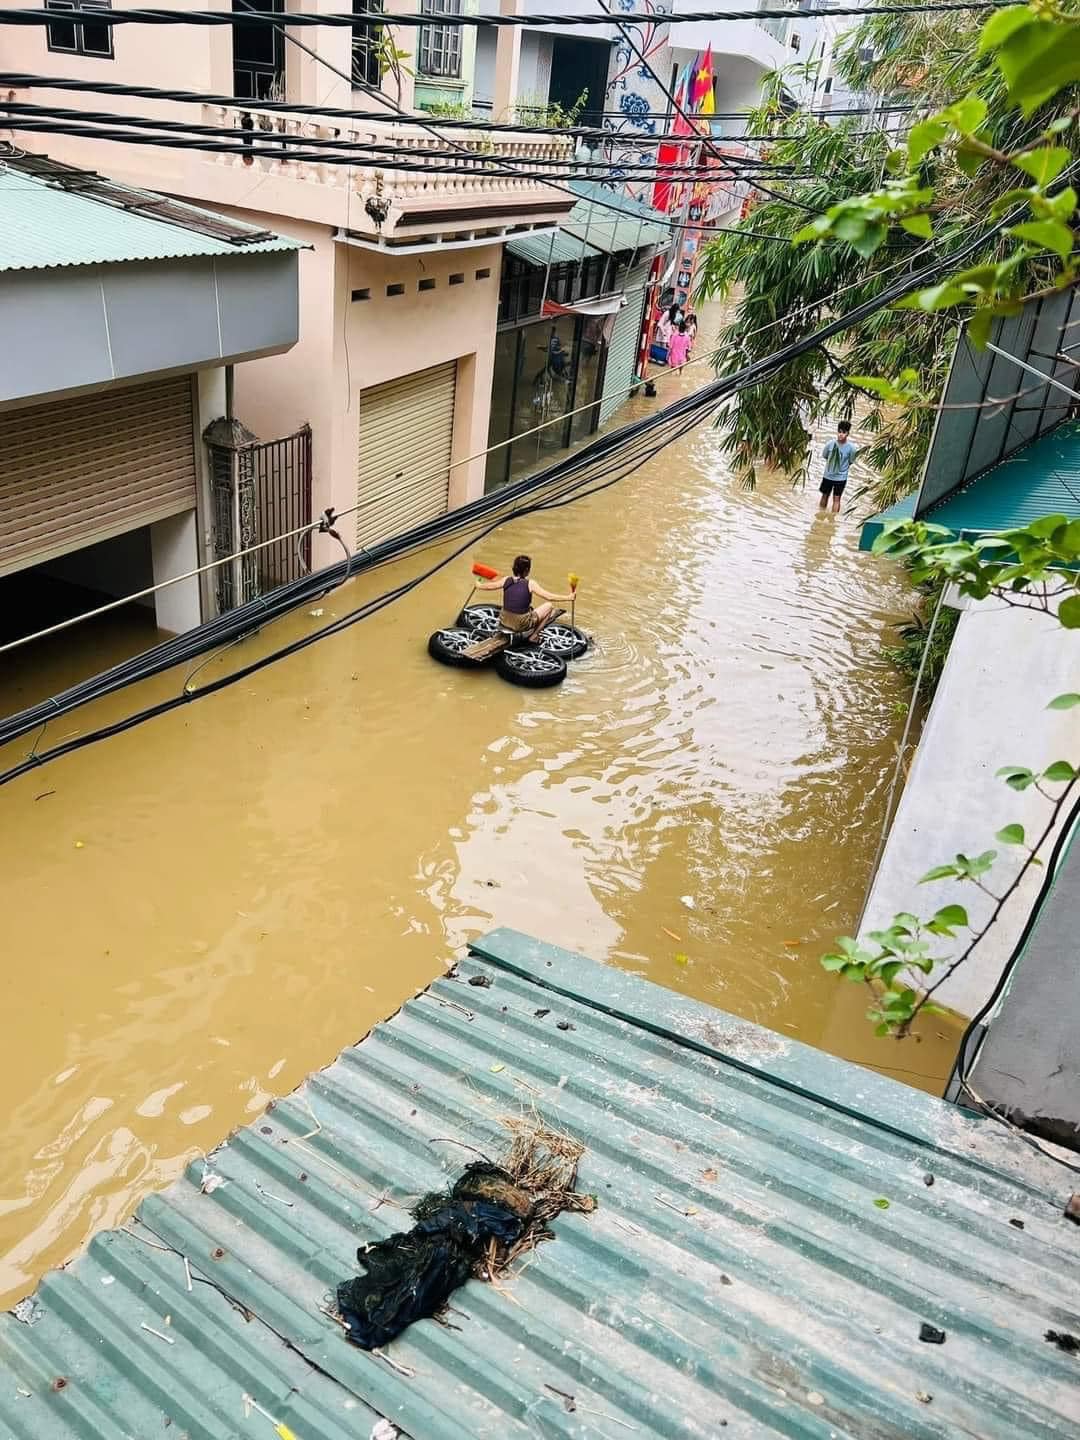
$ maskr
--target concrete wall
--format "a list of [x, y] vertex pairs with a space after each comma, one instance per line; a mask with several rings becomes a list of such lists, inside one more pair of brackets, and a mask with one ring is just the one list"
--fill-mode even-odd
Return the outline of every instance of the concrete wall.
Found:
[[1053, 1140], [1080, 1150], [1080, 967], [1077, 963], [1077, 939], [1080, 934], [1080, 844], [1074, 840], [1058, 868], [1053, 886], [978, 1055], [970, 1081], [980, 1097], [1009, 1115], [1014, 1121]]
[[[887, 925], [899, 910], [927, 916], [948, 903], [963, 904], [976, 927], [987, 917], [993, 902], [970, 883], [947, 881], [921, 886], [918, 880], [932, 866], [950, 861], [958, 851], [971, 855], [996, 847], [1001, 856], [986, 882], [1000, 894], [1018, 869], [1018, 852], [994, 842], [996, 830], [1019, 821], [1032, 839], [1048, 821], [1049, 803], [1033, 789], [1018, 794], [994, 776], [999, 767], [1013, 763], [1040, 770], [1059, 758], [1078, 760], [1080, 729], [1076, 711], [1048, 711], [1045, 707], [1055, 695], [1074, 688], [1080, 662], [1080, 637], [1043, 615], [986, 600], [963, 612], [901, 799], [871, 892], [862, 933]], [[1018, 938], [1043, 875], [1035, 866], [973, 955], [938, 992], [943, 1003], [971, 1018], [991, 992]], [[950, 941], [939, 953], [953, 953]]]
[[[339, 246], [339, 303], [346, 308], [344, 325], [335, 325], [335, 376], [346, 389], [338, 410], [336, 444], [343, 458], [334, 466], [334, 502], [339, 508], [356, 502], [357, 391], [454, 359], [459, 360], [455, 410], [454, 459], [459, 462], [483, 450], [487, 443], [493, 373], [501, 255], [501, 247], [496, 245], [405, 258], [388, 257]], [[459, 465], [450, 475], [450, 506], [482, 495], [485, 463], [483, 457]], [[402, 296], [387, 297], [386, 285], [401, 283], [407, 288]], [[372, 298], [353, 302], [352, 291], [367, 287]], [[421, 291], [417, 288], [421, 280], [435, 280], [434, 289]], [[464, 275], [462, 283], [450, 285], [450, 275]], [[487, 270], [487, 278], [477, 279], [477, 272]]]

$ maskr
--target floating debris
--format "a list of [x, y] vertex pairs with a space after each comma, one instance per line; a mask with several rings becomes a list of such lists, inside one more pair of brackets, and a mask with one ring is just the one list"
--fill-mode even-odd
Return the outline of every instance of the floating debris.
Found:
[[141, 1329], [170, 1345], [175, 1344], [175, 1338], [167, 1335], [144, 1322], [141, 1325]]
[[944, 1344], [947, 1337], [945, 1331], [926, 1322], [922, 1322], [919, 1331], [919, 1340], [925, 1343], [939, 1345]]
[[1021, 1219], [1014, 1217], [1010, 1217], [1009, 1223], [1012, 1227], [1022, 1231], [1025, 1229], [1025, 1222]]
[[501, 1122], [513, 1138], [499, 1165], [484, 1159], [469, 1165], [449, 1190], [425, 1194], [413, 1208], [414, 1228], [359, 1247], [356, 1256], [365, 1273], [337, 1286], [337, 1307], [352, 1342], [374, 1354], [417, 1320], [440, 1315], [452, 1293], [471, 1276], [485, 1279], [498, 1288], [496, 1278], [520, 1255], [552, 1236], [548, 1222], [564, 1211], [587, 1213], [596, 1208], [595, 1197], [575, 1193], [576, 1171], [584, 1146], [565, 1134], [549, 1130], [535, 1118], [504, 1118]]
[[884, 1210], [890, 1208], [890, 1201], [884, 1197], [878, 1197], [873, 1200], [874, 1207]]
[[1044, 1337], [1046, 1341], [1055, 1345], [1066, 1354], [1075, 1354], [1080, 1353], [1080, 1338], [1067, 1332], [1059, 1332], [1051, 1329], [1046, 1331]]
[[224, 1177], [211, 1170], [208, 1164], [204, 1164], [202, 1179], [200, 1185], [201, 1194], [211, 1194], [217, 1189], [229, 1183]]
[[37, 1324], [43, 1317], [45, 1313], [35, 1297], [29, 1296], [18, 1302], [12, 1309], [12, 1314], [17, 1321], [31, 1327]]
[[400, 1431], [383, 1417], [377, 1421], [370, 1434], [369, 1440], [399, 1440]]
[[932, 1187], [935, 1182], [935, 1178], [933, 1174], [928, 1172], [923, 1177], [923, 1183], [928, 1187]]
[[467, 982], [469, 986], [480, 988], [488, 988], [492, 986], [491, 978], [483, 974], [477, 974], [470, 977]]

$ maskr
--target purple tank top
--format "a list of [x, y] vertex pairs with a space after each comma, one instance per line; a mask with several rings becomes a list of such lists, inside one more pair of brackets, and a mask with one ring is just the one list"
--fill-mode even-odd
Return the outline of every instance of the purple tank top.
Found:
[[531, 593], [528, 579], [509, 577], [504, 582], [504, 608], [511, 614], [526, 614], [531, 608]]

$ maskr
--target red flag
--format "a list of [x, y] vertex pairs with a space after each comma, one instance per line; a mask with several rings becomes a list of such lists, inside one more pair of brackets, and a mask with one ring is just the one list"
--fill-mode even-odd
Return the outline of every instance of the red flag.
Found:
[[713, 92], [714, 73], [710, 44], [707, 48], [700, 67], [696, 68], [690, 93], [690, 103], [693, 110], [698, 111], [705, 97]]

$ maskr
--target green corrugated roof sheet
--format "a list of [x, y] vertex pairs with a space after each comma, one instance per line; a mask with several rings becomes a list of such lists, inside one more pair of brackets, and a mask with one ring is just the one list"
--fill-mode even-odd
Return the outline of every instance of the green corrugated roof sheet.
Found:
[[507, 251], [530, 264], [541, 267], [568, 262], [575, 262], [601, 254], [599, 249], [591, 245], [587, 245], [573, 235], [564, 230], [557, 230], [553, 234], [523, 235], [506, 243]]
[[[51, 184], [37, 176], [0, 163], [0, 272], [60, 267], [205, 256], [229, 256], [301, 249], [299, 242], [278, 236], [238, 245], [179, 224], [136, 213], [113, 204]], [[162, 198], [119, 186], [130, 194], [134, 204]], [[208, 213], [184, 205], [195, 226]], [[230, 218], [227, 223], [238, 231], [259, 232]], [[222, 217], [208, 216], [212, 222]]]
[[669, 233], [662, 214], [646, 203], [609, 190], [598, 182], [575, 181], [569, 186], [579, 197], [562, 228], [556, 233], [553, 250], [551, 236], [521, 236], [507, 243], [507, 250], [537, 267], [579, 260], [601, 253], [610, 253], [658, 245], [665, 241]]
[[[1079, 1433], [1078, 1362], [1043, 1339], [1046, 1328], [1075, 1331], [1080, 1262], [1076, 1228], [1061, 1214], [1071, 1178], [1001, 1127], [632, 976], [504, 930], [480, 940], [456, 977], [442, 979], [211, 1156], [206, 1167], [226, 1182], [204, 1192], [202, 1161], [166, 1193], [145, 1202], [131, 1227], [97, 1236], [84, 1256], [40, 1285], [35, 1325], [0, 1316], [0, 1436], [29, 1440], [274, 1440], [271, 1422], [243, 1413], [245, 1392], [301, 1440], [369, 1440], [381, 1416], [413, 1440], [719, 1440], [719, 1436], [781, 1436], [809, 1440], [1049, 1440]], [[322, 1309], [337, 1280], [354, 1273], [356, 1245], [407, 1226], [409, 1199], [459, 1173], [472, 1152], [498, 1153], [501, 1116], [534, 1111], [585, 1141], [578, 1184], [600, 1198], [595, 1215], [559, 1217], [554, 1236], [497, 1289], [473, 1280], [454, 1296], [451, 1328], [421, 1321], [379, 1356], [354, 1349]], [[946, 1331], [945, 1345], [919, 1343], [922, 1321]]]
[[[932, 506], [921, 518], [969, 538], [1024, 527], [1045, 514], [1063, 514], [1071, 519], [1080, 518], [1080, 424], [1069, 422], [1051, 431]], [[869, 550], [886, 520], [911, 517], [916, 497], [911, 496], [864, 523], [860, 537], [860, 548]]]

